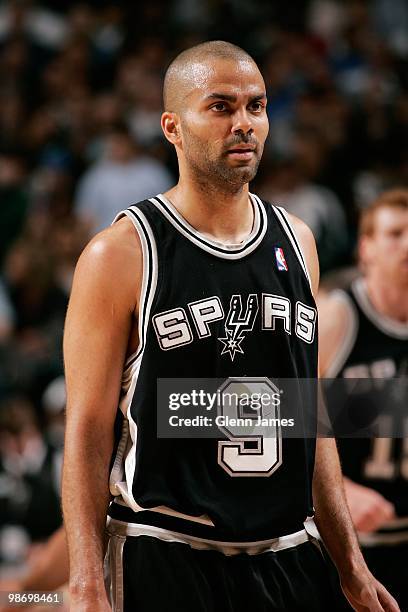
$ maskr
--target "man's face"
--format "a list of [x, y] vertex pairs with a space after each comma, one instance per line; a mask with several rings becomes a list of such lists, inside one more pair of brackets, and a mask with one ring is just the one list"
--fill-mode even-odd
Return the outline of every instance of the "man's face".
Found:
[[384, 207], [379, 209], [375, 214], [374, 221], [374, 230], [372, 235], [363, 238], [361, 248], [363, 263], [367, 264], [368, 272], [370, 274], [370, 269], [376, 272], [393, 284], [399, 285], [408, 283], [408, 211], [401, 208]]
[[109, 137], [107, 143], [107, 156], [110, 160], [120, 164], [128, 162], [134, 155], [134, 151], [133, 144], [131, 139], [129, 135], [113, 132]]
[[245, 61], [216, 60], [210, 63], [197, 65], [196, 81], [197, 87], [186, 96], [185, 106], [180, 113], [181, 143], [180, 154], [197, 179], [205, 183], [214, 183], [223, 189], [238, 188], [255, 177], [262, 154], [269, 127], [266, 112], [266, 97], [263, 79], [255, 64]]

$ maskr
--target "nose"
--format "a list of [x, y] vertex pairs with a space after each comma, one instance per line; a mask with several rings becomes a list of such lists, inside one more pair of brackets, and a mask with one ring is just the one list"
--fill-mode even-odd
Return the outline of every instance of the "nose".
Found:
[[232, 134], [242, 133], [247, 134], [251, 134], [253, 131], [251, 118], [248, 113], [246, 109], [241, 109], [236, 111], [233, 115], [233, 122], [231, 130]]

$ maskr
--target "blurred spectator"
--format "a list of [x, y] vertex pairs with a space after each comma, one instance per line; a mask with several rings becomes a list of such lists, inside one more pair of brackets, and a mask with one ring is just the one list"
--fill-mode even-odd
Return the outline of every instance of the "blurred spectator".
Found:
[[0, 145], [2, 149], [9, 150], [16, 147], [23, 147], [24, 143], [25, 135], [22, 130], [23, 125], [25, 118], [25, 106], [22, 97], [16, 92], [12, 92], [6, 93], [3, 89], [3, 93], [0, 96]]
[[143, 89], [139, 92], [138, 102], [136, 106], [129, 116], [129, 123], [131, 131], [135, 139], [140, 145], [148, 147], [160, 138], [162, 133], [160, 121], [162, 110], [162, 81], [160, 77], [150, 75], [145, 81]]
[[[42, 402], [46, 417], [46, 434], [47, 438], [52, 444], [55, 449], [62, 450], [64, 441], [65, 421], [65, 416], [64, 412], [66, 403], [66, 395], [65, 380], [63, 376], [59, 376], [50, 383], [45, 390], [42, 398]], [[60, 458], [62, 462], [62, 453]], [[57, 473], [60, 474], [60, 469]]]
[[49, 224], [47, 216], [43, 213], [31, 216], [24, 234], [9, 253], [5, 267], [5, 279], [15, 316], [15, 334], [6, 354], [1, 359], [2, 370], [7, 373], [9, 384], [32, 392], [48, 382], [62, 371], [61, 348], [62, 327], [68, 300], [66, 288], [59, 287], [56, 278], [56, 261], [51, 254], [52, 234], [48, 234]]
[[8, 251], [15, 240], [20, 234], [23, 227], [28, 205], [26, 190], [26, 186], [24, 180], [26, 177], [24, 161], [20, 153], [0, 153], [0, 200], [1, 204], [0, 209], [0, 270], [3, 264], [4, 259]]
[[6, 340], [10, 335], [13, 330], [14, 325], [15, 315], [12, 305], [5, 288], [4, 283], [0, 280], [0, 344]]
[[370, 7], [374, 27], [384, 38], [389, 46], [397, 53], [406, 58], [408, 55], [408, 6], [405, 0], [393, 0], [392, 7], [390, 11], [390, 3], [386, 0], [374, 0], [370, 3]]
[[335, 42], [339, 37], [344, 26], [345, 14], [345, 8], [341, 3], [336, 0], [312, 0], [309, 7], [308, 21], [308, 25], [311, 32], [322, 39], [328, 47]]
[[0, 7], [0, 40], [3, 40], [15, 33], [22, 33], [38, 44], [55, 48], [59, 48], [64, 43], [67, 33], [66, 21], [63, 17], [54, 13], [42, 6], [38, 6], [28, 0], [19, 1], [17, 0], [12, 0], [5, 2]]
[[341, 261], [347, 246], [347, 228], [344, 214], [341, 205], [333, 192], [326, 188], [307, 181], [302, 173], [301, 166], [293, 159], [289, 159], [274, 166], [268, 174], [259, 188], [260, 194], [267, 200], [275, 204], [283, 206], [286, 210], [302, 219], [312, 230], [316, 240], [322, 274], [342, 262]]
[[0, 414], [0, 525], [3, 530], [8, 526], [21, 527], [26, 533], [29, 541], [37, 541], [47, 538], [61, 523], [61, 516], [59, 500], [60, 464], [56, 462], [57, 452], [41, 434], [32, 405], [23, 396], [15, 396], [2, 403]]
[[76, 210], [81, 219], [88, 223], [93, 233], [109, 226], [118, 212], [133, 203], [167, 190], [172, 184], [171, 176], [164, 166], [156, 160], [139, 152], [126, 128], [116, 127], [109, 135], [106, 142], [106, 151], [103, 159], [92, 166], [80, 180], [76, 200]]

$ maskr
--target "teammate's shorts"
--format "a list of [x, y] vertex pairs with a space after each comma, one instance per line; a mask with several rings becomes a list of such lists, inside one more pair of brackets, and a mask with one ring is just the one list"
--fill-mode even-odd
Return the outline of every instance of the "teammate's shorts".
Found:
[[362, 548], [365, 559], [369, 568], [376, 578], [387, 588], [397, 601], [402, 610], [408, 610], [408, 543], [367, 547]]
[[340, 591], [334, 592], [331, 585], [330, 571], [317, 541], [304, 530], [278, 538], [250, 543], [219, 543], [172, 532], [154, 527], [125, 523], [111, 519], [108, 528], [110, 539], [106, 558], [110, 575], [107, 587], [114, 612], [147, 612], [159, 610], [163, 612], [238, 612], [291, 611], [324, 612], [335, 610], [337, 601], [344, 598]]

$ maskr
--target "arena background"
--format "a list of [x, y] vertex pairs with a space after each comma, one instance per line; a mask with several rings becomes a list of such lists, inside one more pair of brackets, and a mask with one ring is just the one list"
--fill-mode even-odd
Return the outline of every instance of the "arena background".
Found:
[[279, 2], [236, 0], [148, 0], [129, 5], [119, 2], [41, 2], [18, 0], [0, 3], [0, 577], [15, 575], [34, 562], [44, 540], [60, 525], [59, 493], [65, 395], [61, 343], [64, 318], [76, 259], [91, 235], [108, 225], [116, 212], [134, 202], [167, 189], [176, 179], [176, 157], [160, 131], [162, 77], [167, 64], [180, 50], [207, 39], [223, 39], [243, 46], [258, 61], [267, 83], [270, 132], [261, 168], [252, 189], [269, 200], [283, 205], [309, 223], [317, 240], [324, 285], [335, 286], [353, 273], [357, 212], [386, 188], [407, 185], [408, 159], [406, 150], [408, 118], [408, 6], [405, 0]]

